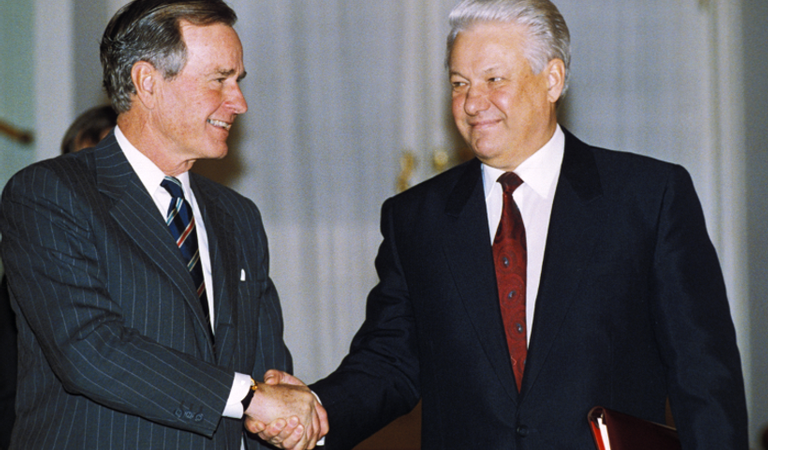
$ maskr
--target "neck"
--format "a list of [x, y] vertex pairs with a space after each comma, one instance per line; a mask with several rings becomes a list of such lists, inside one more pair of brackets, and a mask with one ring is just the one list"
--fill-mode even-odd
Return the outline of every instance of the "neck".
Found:
[[174, 153], [169, 151], [170, 143], [155, 138], [156, 134], [152, 132], [152, 128], [148, 124], [147, 120], [143, 120], [132, 110], [119, 115], [117, 123], [120, 129], [125, 136], [134, 147], [154, 163], [159, 169], [167, 175], [176, 176], [181, 174], [190, 170], [196, 160], [184, 160], [175, 157]]

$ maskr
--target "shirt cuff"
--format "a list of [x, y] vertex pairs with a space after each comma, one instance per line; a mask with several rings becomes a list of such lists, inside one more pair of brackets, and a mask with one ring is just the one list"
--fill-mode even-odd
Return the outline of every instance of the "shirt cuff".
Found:
[[[325, 438], [324, 436], [318, 440], [316, 445], [319, 446], [324, 446], [325, 444]], [[322, 405], [322, 403], [320, 399], [317, 394], [313, 391], [311, 391], [314, 396], [315, 396], [317, 401]]]
[[233, 384], [227, 402], [225, 409], [222, 415], [225, 417], [241, 419], [244, 415], [242, 400], [244, 399], [251, 387], [251, 377], [252, 376], [236, 372], [234, 378]]
[[[251, 377], [252, 376], [235, 372], [233, 384], [225, 409], [222, 415], [225, 417], [241, 419], [244, 415], [242, 400], [244, 399], [251, 387]], [[325, 437], [323, 437], [317, 442], [317, 446], [324, 446], [325, 441]], [[317, 400], [322, 404], [316, 393], [312, 391]]]

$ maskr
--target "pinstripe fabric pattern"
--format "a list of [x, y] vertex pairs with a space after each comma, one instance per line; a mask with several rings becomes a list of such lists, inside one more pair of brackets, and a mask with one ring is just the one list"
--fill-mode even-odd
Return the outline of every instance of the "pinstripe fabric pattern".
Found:
[[[192, 186], [207, 229], [215, 293], [216, 353], [196, 299], [193, 281], [162, 217], [117, 145], [112, 134], [94, 149], [38, 163], [16, 174], [5, 188], [0, 206], [0, 246], [15, 310], [18, 314], [20, 360], [16, 423], [11, 449], [239, 449], [242, 431], [241, 421], [221, 417], [235, 371], [261, 377], [268, 368], [291, 370], [291, 357], [282, 340], [283, 324], [278, 296], [268, 275], [268, 249], [259, 212], [251, 201], [204, 178], [192, 175]], [[240, 281], [240, 271], [245, 270], [247, 281]]]

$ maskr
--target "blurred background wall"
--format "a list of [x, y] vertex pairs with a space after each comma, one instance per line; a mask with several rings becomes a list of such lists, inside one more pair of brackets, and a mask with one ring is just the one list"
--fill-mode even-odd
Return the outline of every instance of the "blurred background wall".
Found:
[[[243, 42], [248, 75], [242, 86], [251, 110], [235, 123], [228, 158], [196, 165], [196, 170], [249, 196], [260, 206], [271, 245], [272, 276], [282, 296], [288, 344], [294, 355], [297, 375], [310, 383], [336, 368], [364, 315], [364, 299], [376, 280], [372, 264], [380, 239], [378, 227], [380, 204], [403, 187], [417, 183], [462, 159], [462, 144], [450, 120], [448, 84], [443, 62], [447, 14], [457, 0], [229, 0], [240, 16], [237, 29]], [[573, 72], [569, 95], [561, 106], [561, 123], [587, 143], [645, 154], [684, 165], [693, 176], [724, 271], [744, 365], [753, 443], [767, 422], [767, 0], [683, 0], [652, 2], [629, 0], [556, 1], [567, 21], [573, 40]], [[39, 159], [56, 156], [62, 133], [79, 112], [104, 101], [97, 45], [107, 21], [125, 0], [3, 0], [0, 7], [0, 120], [34, 134], [32, 144], [0, 136], [0, 187], [20, 168]]]

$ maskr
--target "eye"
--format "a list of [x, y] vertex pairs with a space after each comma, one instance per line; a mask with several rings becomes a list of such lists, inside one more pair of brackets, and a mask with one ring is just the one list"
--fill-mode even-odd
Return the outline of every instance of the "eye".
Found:
[[451, 82], [451, 87], [453, 90], [457, 90], [466, 86], [466, 83], [462, 81], [456, 80], [452, 81]]
[[502, 77], [491, 77], [487, 80], [491, 83], [494, 83], [502, 81]]

